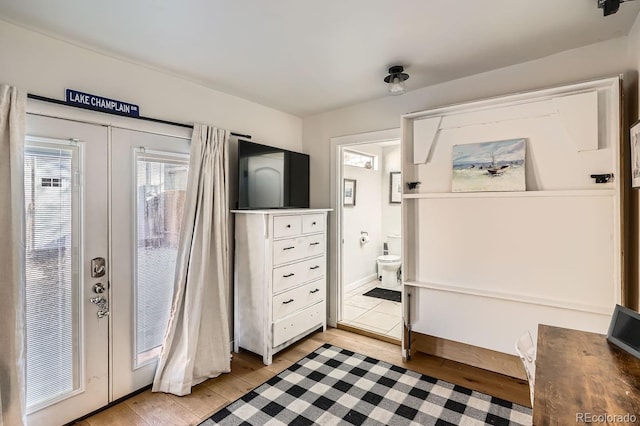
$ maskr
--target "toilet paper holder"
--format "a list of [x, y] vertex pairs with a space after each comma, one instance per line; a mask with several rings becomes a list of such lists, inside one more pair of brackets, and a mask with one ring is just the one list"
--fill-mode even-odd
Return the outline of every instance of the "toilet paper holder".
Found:
[[369, 242], [369, 236], [367, 231], [361, 231], [360, 240], [360, 244], [363, 245]]

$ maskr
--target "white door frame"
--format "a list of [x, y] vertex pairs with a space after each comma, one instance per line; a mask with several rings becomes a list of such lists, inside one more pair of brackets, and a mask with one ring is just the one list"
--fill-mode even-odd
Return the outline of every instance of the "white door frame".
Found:
[[394, 128], [385, 130], [375, 131], [331, 138], [331, 161], [330, 178], [332, 183], [330, 187], [331, 206], [336, 215], [336, 220], [330, 222], [330, 252], [335, 254], [329, 257], [331, 276], [330, 274], [328, 305], [328, 325], [335, 327], [341, 319], [342, 311], [343, 272], [342, 263], [343, 218], [342, 193], [343, 167], [342, 157], [343, 149], [350, 146], [401, 140], [401, 128]]

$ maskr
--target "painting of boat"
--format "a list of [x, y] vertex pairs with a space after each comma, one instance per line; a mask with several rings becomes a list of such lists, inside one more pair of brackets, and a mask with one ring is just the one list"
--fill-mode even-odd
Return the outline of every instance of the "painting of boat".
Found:
[[495, 156], [493, 152], [492, 155], [492, 160], [491, 167], [488, 168], [487, 171], [489, 175], [500, 175], [507, 171], [507, 170], [510, 166], [510, 164], [505, 164], [498, 166], [496, 165], [495, 160]]
[[496, 141], [454, 145], [452, 153], [452, 192], [506, 191], [526, 191], [525, 178], [526, 139], [511, 139]]
[[505, 172], [510, 166], [508, 165], [502, 165], [504, 166], [496, 167], [492, 167], [488, 169], [487, 170], [488, 174], [493, 175], [499, 175]]

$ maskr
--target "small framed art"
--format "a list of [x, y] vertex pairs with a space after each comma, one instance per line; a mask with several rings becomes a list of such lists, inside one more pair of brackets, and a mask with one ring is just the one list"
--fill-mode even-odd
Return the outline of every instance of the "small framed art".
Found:
[[345, 177], [343, 185], [343, 206], [355, 206], [356, 202], [356, 180], [352, 179], [346, 179]]

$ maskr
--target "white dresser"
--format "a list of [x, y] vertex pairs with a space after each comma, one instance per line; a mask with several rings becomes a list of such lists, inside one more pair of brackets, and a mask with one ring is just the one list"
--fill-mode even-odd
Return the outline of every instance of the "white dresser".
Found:
[[272, 355], [320, 327], [326, 330], [326, 226], [328, 209], [297, 209], [293, 210], [234, 210], [235, 218], [234, 304], [234, 348], [236, 352], [241, 348], [260, 354], [266, 366], [272, 363]]

